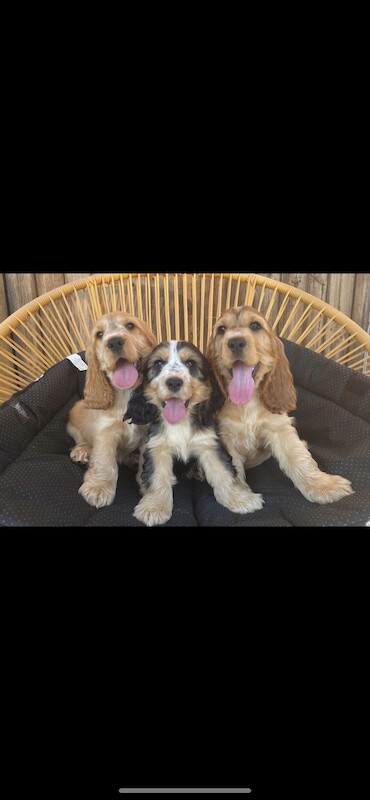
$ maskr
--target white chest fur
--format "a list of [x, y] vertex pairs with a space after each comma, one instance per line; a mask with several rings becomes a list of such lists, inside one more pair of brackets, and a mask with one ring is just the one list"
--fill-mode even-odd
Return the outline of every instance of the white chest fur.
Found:
[[257, 398], [252, 398], [249, 404], [237, 406], [229, 402], [226, 403], [219, 417], [219, 433], [223, 443], [233, 457], [237, 453], [247, 465], [252, 466], [257, 465], [269, 457], [271, 451], [264, 436], [264, 431], [271, 423], [272, 418], [276, 418], [281, 415], [273, 414], [263, 407]]
[[192, 456], [197, 456], [207, 447], [211, 446], [216, 440], [216, 435], [211, 429], [201, 430], [194, 430], [190, 420], [186, 419], [181, 422], [173, 425], [165, 422], [162, 427], [161, 433], [151, 438], [148, 445], [151, 449], [167, 449], [176, 457], [186, 463]]

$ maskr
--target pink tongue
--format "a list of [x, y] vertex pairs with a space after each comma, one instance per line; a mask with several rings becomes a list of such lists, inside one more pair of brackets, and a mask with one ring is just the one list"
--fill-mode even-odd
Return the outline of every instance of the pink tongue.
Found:
[[229, 399], [235, 404], [239, 405], [246, 404], [250, 401], [254, 391], [255, 385], [252, 375], [253, 367], [249, 367], [240, 361], [234, 363], [232, 370], [233, 376], [228, 386], [228, 391]]
[[127, 388], [131, 388], [135, 384], [138, 379], [139, 375], [137, 370], [135, 366], [130, 362], [124, 359], [119, 359], [116, 364], [116, 366], [113, 377], [113, 382], [116, 387], [124, 389]]
[[186, 413], [186, 409], [184, 403], [181, 399], [176, 398], [172, 398], [167, 401], [165, 406], [163, 410], [163, 415], [168, 423], [175, 424], [179, 422], [185, 417]]

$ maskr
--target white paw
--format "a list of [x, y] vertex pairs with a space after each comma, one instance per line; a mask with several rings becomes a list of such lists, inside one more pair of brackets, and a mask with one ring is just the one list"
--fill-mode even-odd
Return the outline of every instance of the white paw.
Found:
[[87, 464], [91, 455], [91, 449], [86, 445], [78, 445], [73, 448], [70, 453], [70, 457], [74, 462]]
[[348, 496], [354, 493], [350, 481], [340, 476], [332, 475], [322, 474], [319, 487], [305, 487], [305, 491], [301, 490], [305, 497], [312, 502], [316, 502], [320, 504], [335, 502], [346, 496]]
[[223, 495], [215, 494], [216, 500], [222, 505], [235, 513], [250, 513], [262, 509], [264, 501], [262, 494], [254, 493], [249, 489], [242, 485], [240, 486], [229, 491]]
[[114, 500], [116, 489], [116, 484], [112, 485], [106, 483], [102, 485], [97, 485], [87, 480], [83, 483], [79, 489], [79, 492], [83, 497], [87, 503], [97, 508], [110, 505]]
[[147, 496], [144, 496], [136, 506], [132, 515], [149, 527], [156, 525], [164, 524], [166, 522], [172, 517], [172, 507], [159, 506], [155, 506], [152, 496], [148, 501]]

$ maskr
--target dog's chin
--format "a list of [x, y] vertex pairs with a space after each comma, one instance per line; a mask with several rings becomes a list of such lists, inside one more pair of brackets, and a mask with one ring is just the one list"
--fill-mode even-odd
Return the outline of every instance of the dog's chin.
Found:
[[190, 401], [190, 398], [185, 400], [177, 397], [171, 397], [161, 401], [161, 406], [162, 414], [166, 422], [170, 424], [177, 424], [186, 418]]

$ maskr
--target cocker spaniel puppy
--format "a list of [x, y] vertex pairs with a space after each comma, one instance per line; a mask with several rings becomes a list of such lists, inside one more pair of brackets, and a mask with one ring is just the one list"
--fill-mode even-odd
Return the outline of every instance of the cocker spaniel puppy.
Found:
[[308, 500], [322, 504], [336, 501], [353, 492], [350, 482], [343, 477], [322, 472], [308, 450], [307, 443], [300, 439], [293, 425], [294, 421], [287, 413], [296, 409], [296, 393], [290, 368], [283, 345], [261, 313], [248, 306], [229, 308], [216, 323], [207, 348], [207, 353], [225, 400], [218, 417], [219, 433], [224, 444], [230, 453], [240, 479], [245, 479], [245, 469], [258, 465], [272, 455], [276, 458], [281, 469]]
[[148, 526], [163, 524], [171, 518], [173, 507], [173, 486], [177, 480], [173, 470], [175, 460], [188, 464], [192, 459], [196, 459], [213, 489], [216, 500], [222, 505], [234, 512], [247, 513], [262, 508], [262, 497], [251, 492], [244, 480], [238, 479], [230, 457], [218, 436], [213, 418], [214, 411], [224, 400], [214, 380], [209, 363], [199, 349], [188, 342], [172, 340], [158, 345], [144, 364], [142, 384], [132, 393], [125, 417], [138, 425], [149, 423], [146, 444], [141, 448], [137, 478], [142, 496], [134, 511], [134, 516]]
[[145, 429], [123, 422], [129, 399], [141, 377], [141, 366], [157, 342], [154, 335], [146, 323], [132, 315], [122, 312], [114, 312], [102, 316], [95, 325], [86, 353], [87, 367], [84, 399], [77, 402], [70, 411], [67, 427], [68, 433], [74, 438], [76, 445], [71, 451], [70, 456], [73, 461], [89, 464], [79, 491], [89, 504], [98, 508], [111, 504], [115, 497], [119, 463], [134, 464], [133, 452], [140, 446], [145, 435]]

